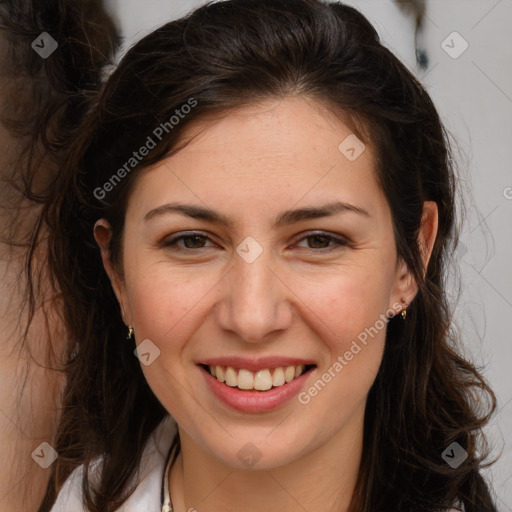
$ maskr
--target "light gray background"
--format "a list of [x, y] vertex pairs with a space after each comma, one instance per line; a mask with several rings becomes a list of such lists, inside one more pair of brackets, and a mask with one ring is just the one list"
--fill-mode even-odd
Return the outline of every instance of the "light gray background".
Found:
[[[510, 269], [512, 250], [512, 0], [427, 0], [427, 17], [425, 21], [425, 34], [430, 66], [425, 72], [418, 69], [415, 62], [413, 21], [402, 12], [392, 0], [349, 0], [345, 2], [361, 10], [376, 27], [384, 43], [419, 77], [431, 96], [447, 128], [456, 139], [455, 154], [466, 199], [467, 216], [462, 234], [462, 244], [457, 253], [462, 281], [462, 288], [456, 312], [458, 326], [464, 337], [465, 354], [484, 367], [484, 374], [497, 394], [498, 408], [487, 433], [496, 455], [502, 452], [501, 458], [486, 474], [495, 489], [499, 512], [512, 512], [512, 449], [508, 439], [512, 433], [512, 335], [512, 273]], [[108, 0], [108, 5], [126, 39], [124, 49], [155, 28], [203, 4], [202, 0]], [[468, 42], [469, 48], [455, 60], [446, 53], [440, 44], [455, 30]]]

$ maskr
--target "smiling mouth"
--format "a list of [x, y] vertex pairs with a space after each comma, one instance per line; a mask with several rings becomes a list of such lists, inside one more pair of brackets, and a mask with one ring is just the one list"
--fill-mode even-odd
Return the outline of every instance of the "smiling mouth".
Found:
[[216, 366], [200, 364], [202, 368], [218, 381], [229, 387], [245, 391], [251, 391], [264, 392], [284, 385], [290, 382], [315, 368], [315, 364], [290, 366], [265, 369], [257, 371], [253, 371], [223, 366]]

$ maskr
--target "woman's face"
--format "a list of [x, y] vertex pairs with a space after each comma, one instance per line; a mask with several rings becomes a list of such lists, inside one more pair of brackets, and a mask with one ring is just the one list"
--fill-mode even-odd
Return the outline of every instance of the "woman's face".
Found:
[[[126, 320], [134, 329], [144, 375], [156, 396], [197, 446], [234, 467], [243, 467], [253, 451], [260, 468], [269, 468], [292, 462], [322, 446], [344, 438], [360, 439], [366, 398], [381, 364], [386, 332], [386, 314], [397, 313], [414, 298], [416, 287], [397, 258], [390, 210], [376, 180], [372, 147], [361, 147], [349, 128], [334, 117], [327, 107], [303, 98], [289, 98], [252, 105], [232, 112], [223, 119], [190, 125], [187, 134], [198, 136], [178, 153], [141, 173], [127, 207], [123, 251], [124, 280], [113, 274], [109, 262], [105, 261]], [[287, 383], [294, 371], [285, 368], [302, 364], [315, 367]], [[221, 367], [219, 378], [229, 379], [229, 385], [208, 374], [208, 364]], [[241, 390], [237, 387], [251, 388], [256, 380], [259, 390]], [[326, 205], [340, 203], [328, 215]], [[326, 208], [323, 214], [306, 213]]]

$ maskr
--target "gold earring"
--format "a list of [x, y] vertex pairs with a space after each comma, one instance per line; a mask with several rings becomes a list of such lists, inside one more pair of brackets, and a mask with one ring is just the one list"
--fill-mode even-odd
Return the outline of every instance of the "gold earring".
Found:
[[132, 326], [129, 326], [128, 328], [128, 332], [127, 339], [129, 340], [133, 339], [134, 330]]
[[[401, 312], [401, 316], [403, 320], [405, 320], [407, 312], [406, 313], [407, 307], [407, 305]], [[402, 296], [401, 301], [401, 302], [405, 304], [406, 300]]]

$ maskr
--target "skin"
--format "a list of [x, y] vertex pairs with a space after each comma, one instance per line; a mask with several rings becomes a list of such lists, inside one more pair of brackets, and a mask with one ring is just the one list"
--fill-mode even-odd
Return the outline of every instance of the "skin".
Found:
[[[396, 256], [390, 209], [374, 175], [374, 153], [370, 146], [352, 163], [337, 148], [351, 132], [326, 106], [304, 97], [288, 97], [239, 108], [220, 120], [203, 120], [187, 127], [187, 135], [194, 138], [186, 148], [140, 174], [128, 204], [123, 245], [123, 276], [115, 272], [107, 250], [111, 226], [103, 218], [96, 223], [95, 234], [105, 267], [121, 307], [126, 325], [133, 325], [137, 344], [148, 338], [162, 351], [159, 358], [143, 369], [151, 389], [177, 422], [183, 449], [170, 475], [170, 490], [176, 512], [196, 509], [206, 512], [278, 510], [284, 512], [301, 510], [346, 511], [349, 505], [361, 459], [365, 402], [380, 365], [385, 341], [385, 327], [306, 405], [295, 398], [277, 410], [255, 414], [232, 410], [212, 396], [195, 364], [203, 358], [238, 354], [243, 356], [290, 355], [314, 360], [317, 366], [302, 389], [307, 389], [351, 347], [352, 340], [403, 299], [408, 306], [418, 289], [404, 264]], [[327, 203], [337, 199], [365, 209], [368, 216], [349, 211], [328, 217], [311, 219], [273, 229], [274, 218], [284, 210]], [[144, 215], [158, 206], [175, 201], [209, 207], [233, 219], [233, 228], [169, 213], [144, 222]], [[420, 239], [427, 264], [437, 230], [437, 207], [426, 201]], [[235, 250], [250, 235], [264, 250], [252, 264], [245, 261]], [[261, 459], [249, 469], [238, 459], [237, 452], [249, 441], [261, 452]], [[179, 240], [182, 250], [161, 243], [191, 229], [209, 238]], [[309, 238], [313, 230], [350, 240], [348, 245], [337, 246], [328, 239]]]
[[63, 353], [65, 338], [61, 323], [54, 312], [44, 312], [41, 307], [37, 311], [25, 344], [21, 346], [21, 329], [26, 325], [24, 316], [19, 326], [22, 297], [16, 277], [18, 272], [22, 270], [18, 264], [5, 257], [0, 262], [0, 306], [2, 313], [0, 324], [2, 356], [0, 362], [0, 457], [3, 462], [0, 472], [0, 512], [24, 509], [36, 510], [44, 496], [52, 468], [38, 465], [32, 455], [33, 451], [41, 456], [40, 444], [44, 442], [54, 445], [53, 440], [59, 416], [59, 408], [65, 381], [61, 373], [44, 367], [52, 367], [56, 362], [49, 361], [47, 355], [48, 346], [52, 342], [57, 353]]

